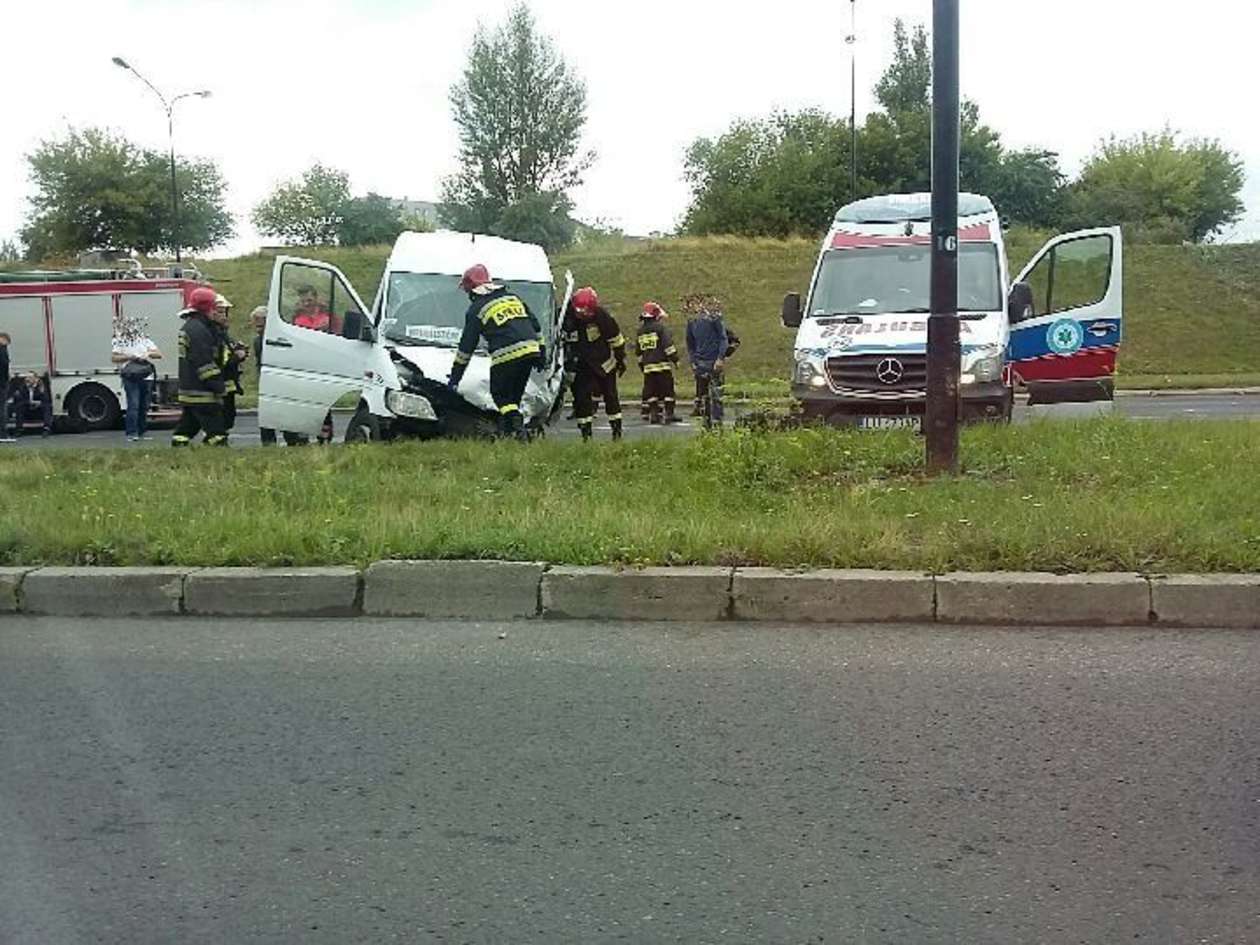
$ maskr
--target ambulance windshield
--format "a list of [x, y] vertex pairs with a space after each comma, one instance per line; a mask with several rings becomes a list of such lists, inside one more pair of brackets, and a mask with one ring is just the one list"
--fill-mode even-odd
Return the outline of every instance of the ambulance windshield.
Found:
[[[812, 297], [810, 316], [925, 313], [930, 309], [931, 250], [926, 246], [896, 246], [831, 250], [824, 256]], [[988, 242], [960, 243], [958, 262], [958, 307], [960, 312], [991, 312], [1002, 310], [997, 246]]]

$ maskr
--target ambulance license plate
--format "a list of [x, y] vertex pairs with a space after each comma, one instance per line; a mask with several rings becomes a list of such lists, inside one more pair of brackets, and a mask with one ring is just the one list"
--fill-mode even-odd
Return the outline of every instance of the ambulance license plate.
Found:
[[917, 430], [921, 429], [921, 418], [917, 416], [866, 416], [858, 418], [857, 425], [859, 429], [869, 430], [880, 429], [908, 429]]

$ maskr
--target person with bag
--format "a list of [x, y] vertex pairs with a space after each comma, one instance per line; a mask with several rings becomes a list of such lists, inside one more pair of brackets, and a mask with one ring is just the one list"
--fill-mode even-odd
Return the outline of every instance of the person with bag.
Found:
[[150, 337], [145, 334], [142, 325], [121, 317], [115, 320], [111, 358], [112, 362], [120, 365], [119, 372], [123, 384], [125, 401], [124, 430], [127, 441], [134, 442], [151, 439], [146, 434], [156, 368], [152, 362], [162, 358], [162, 353]]

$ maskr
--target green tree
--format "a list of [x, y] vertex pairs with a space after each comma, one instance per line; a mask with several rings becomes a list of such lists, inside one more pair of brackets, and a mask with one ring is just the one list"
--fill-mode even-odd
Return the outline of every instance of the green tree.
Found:
[[182, 250], [203, 250], [225, 242], [234, 232], [233, 220], [224, 205], [225, 184], [215, 163], [202, 160], [181, 160], [176, 165], [180, 205], [178, 233], [172, 212], [168, 154], [140, 148], [122, 137], [100, 129], [71, 130], [62, 138], [42, 142], [27, 158], [34, 192], [30, 200], [31, 210], [22, 233], [28, 257], [36, 260], [96, 247], [129, 248], [145, 253], [174, 251], [177, 243]]
[[932, 63], [927, 30], [922, 24], [916, 25], [912, 33], [908, 32], [904, 21], [899, 18], [894, 21], [894, 59], [875, 86], [875, 97], [887, 114], [894, 116], [902, 113], [929, 110], [932, 75]]
[[1086, 163], [1070, 191], [1068, 217], [1073, 225], [1121, 224], [1137, 239], [1160, 243], [1201, 242], [1237, 220], [1245, 210], [1240, 195], [1244, 180], [1243, 161], [1214, 140], [1194, 139], [1182, 143], [1175, 132], [1167, 129], [1157, 133], [1145, 133], [1128, 139], [1107, 139]]
[[[562, 196], [579, 183], [593, 161], [593, 153], [581, 151], [581, 136], [586, 120], [586, 90], [584, 82], [574, 74], [548, 38], [540, 34], [528, 6], [516, 5], [503, 25], [492, 32], [478, 27], [462, 78], [451, 88], [450, 103], [460, 142], [460, 171], [443, 182], [440, 216], [445, 224], [461, 229], [485, 232], [498, 225], [509, 208], [537, 195]], [[545, 202], [529, 201], [531, 213]]]
[[573, 243], [576, 232], [576, 225], [570, 216], [572, 207], [566, 196], [559, 193], [528, 194], [507, 207], [489, 231], [493, 234], [506, 238], [539, 245], [549, 252], [564, 248]]
[[337, 229], [337, 240], [340, 245], [353, 246], [392, 244], [404, 227], [396, 202], [370, 191], [366, 196], [348, 200], [342, 208], [342, 220]]
[[260, 233], [300, 245], [331, 245], [336, 243], [351, 199], [348, 173], [316, 163], [303, 173], [300, 179], [287, 181], [275, 188], [271, 194], [254, 208], [250, 220]]

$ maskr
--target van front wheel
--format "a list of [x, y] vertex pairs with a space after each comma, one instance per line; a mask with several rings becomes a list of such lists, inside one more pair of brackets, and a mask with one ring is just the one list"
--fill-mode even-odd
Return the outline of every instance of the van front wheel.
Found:
[[344, 438], [346, 444], [356, 444], [381, 441], [381, 430], [379, 420], [372, 414], [365, 404], [360, 404], [353, 415], [347, 426]]

